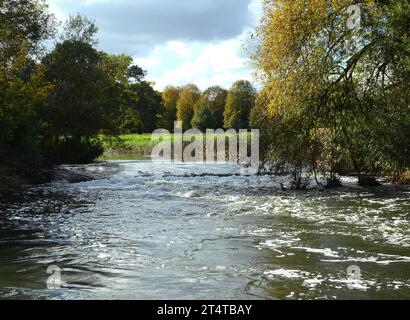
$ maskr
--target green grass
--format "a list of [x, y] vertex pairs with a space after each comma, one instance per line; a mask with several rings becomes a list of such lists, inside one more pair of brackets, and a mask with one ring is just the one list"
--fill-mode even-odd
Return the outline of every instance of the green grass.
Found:
[[103, 143], [105, 151], [104, 155], [97, 160], [132, 160], [139, 159], [150, 152], [155, 144], [151, 140], [151, 134], [128, 134], [126, 135], [121, 135], [117, 137], [113, 138], [103, 138]]
[[[153, 148], [157, 143], [151, 141], [152, 134], [129, 134], [125, 135], [121, 135], [115, 138], [110, 138], [103, 139], [105, 152], [98, 160], [136, 160], [141, 158], [150, 154]], [[171, 134], [171, 139], [173, 142], [175, 138], [175, 134]], [[248, 133], [248, 137], [251, 137], [251, 133]], [[203, 134], [204, 140], [205, 138], [205, 134]]]
[[127, 135], [121, 135], [120, 138], [124, 143], [125, 145], [133, 147], [144, 146], [149, 146], [153, 144], [151, 140], [152, 135], [150, 134], [144, 134], [140, 135], [134, 134], [129, 134]]

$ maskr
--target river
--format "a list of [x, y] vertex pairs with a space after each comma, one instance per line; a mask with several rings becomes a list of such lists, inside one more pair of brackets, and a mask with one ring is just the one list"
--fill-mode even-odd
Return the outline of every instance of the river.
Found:
[[[279, 185], [284, 178], [235, 176], [239, 168], [233, 165], [155, 164], [149, 161], [108, 161], [81, 167], [88, 172], [110, 174], [106, 179], [74, 184], [62, 181], [30, 188], [25, 194], [0, 198], [0, 298], [13, 299], [410, 299], [410, 191], [398, 191], [389, 186], [373, 189], [357, 188], [353, 179], [344, 178], [345, 188], [334, 191], [315, 190], [304, 192], [282, 191]], [[48, 269], [51, 265], [61, 269], [62, 288], [47, 289]], [[352, 278], [347, 268], [355, 268], [358, 277]]]

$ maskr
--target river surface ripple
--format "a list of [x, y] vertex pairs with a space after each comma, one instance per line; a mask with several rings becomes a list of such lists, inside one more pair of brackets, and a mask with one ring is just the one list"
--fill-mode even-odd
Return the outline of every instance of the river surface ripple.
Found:
[[[75, 184], [60, 181], [49, 185], [31, 188], [25, 194], [7, 198], [0, 198], [0, 298], [27, 299], [394, 299], [410, 299], [410, 193], [387, 186], [375, 189], [363, 189], [356, 186], [353, 179], [345, 179], [345, 188], [336, 191], [282, 192], [279, 187], [282, 178], [227, 176], [239, 172], [239, 167], [232, 165], [203, 166], [192, 164], [167, 165], [155, 164], [149, 161], [120, 161], [95, 164], [82, 167], [86, 171], [100, 173], [117, 168], [107, 179]], [[61, 289], [47, 290], [48, 266], [60, 267], [63, 283]], [[352, 279], [346, 271], [351, 266], [359, 266], [361, 274], [360, 279]]]

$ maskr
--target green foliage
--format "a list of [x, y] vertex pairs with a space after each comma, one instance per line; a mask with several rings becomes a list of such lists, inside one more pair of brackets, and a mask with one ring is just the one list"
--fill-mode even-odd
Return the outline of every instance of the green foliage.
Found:
[[[45, 76], [47, 80], [53, 84], [54, 90], [48, 97], [46, 104], [38, 110], [41, 118], [43, 140], [47, 150], [53, 150], [47, 154], [52, 162], [68, 162], [72, 163], [77, 161], [82, 163], [88, 159], [89, 161], [98, 156], [102, 149], [96, 138], [100, 133], [106, 134], [144, 132], [151, 132], [156, 129], [157, 117], [161, 110], [161, 95], [153, 89], [151, 83], [144, 81], [145, 71], [132, 64], [132, 57], [125, 55], [110, 55], [106, 53], [97, 51], [94, 47], [94, 34], [97, 30], [93, 22], [82, 16], [71, 17], [66, 25], [63, 42], [56, 45], [55, 49], [42, 60], [46, 69]], [[73, 153], [69, 153], [70, 148]]]
[[159, 119], [159, 127], [167, 130], [172, 131], [174, 127], [174, 123], [177, 119], [177, 105], [181, 90], [182, 89], [170, 86], [169, 86], [165, 88], [162, 94], [162, 101], [163, 111]]
[[135, 109], [131, 108], [126, 108], [121, 110], [120, 128], [120, 132], [129, 134], [132, 133], [143, 133], [143, 123], [139, 114]]
[[0, 155], [0, 165], [7, 166], [15, 166], [23, 170], [39, 166], [41, 161], [38, 147], [39, 141], [37, 137], [36, 116], [34, 110], [37, 105], [42, 103], [46, 93], [45, 88], [42, 88], [42, 83], [35, 81], [27, 83], [17, 77], [6, 81], [0, 81]]
[[162, 113], [161, 95], [153, 89], [152, 84], [143, 80], [147, 72], [133, 64], [133, 59], [126, 55], [112, 55], [99, 51], [95, 48], [97, 27], [93, 21], [82, 15], [70, 16], [60, 37], [61, 41], [46, 55], [42, 55], [44, 47], [44, 41], [55, 34], [55, 24], [52, 16], [48, 13], [46, 3], [41, 0], [23, 0], [19, 1], [1, 0], [0, 5], [0, 164], [1, 171], [29, 177], [35, 176], [40, 167], [60, 163], [85, 163], [93, 160], [103, 152], [103, 145], [99, 138], [100, 134], [109, 135], [121, 132], [150, 132], [157, 128], [158, 115]]
[[256, 90], [249, 81], [242, 80], [234, 83], [234, 84], [228, 93], [224, 115], [224, 122], [225, 128], [241, 129], [245, 129], [249, 127], [249, 119], [250, 113], [255, 104], [256, 94]]
[[318, 0], [313, 2], [295, 1], [265, 1], [265, 13], [258, 31], [260, 44], [254, 58], [261, 80], [264, 84], [260, 99], [264, 105], [256, 105], [251, 117], [253, 123], [263, 129], [261, 138], [268, 146], [264, 148], [265, 157], [300, 167], [310, 166], [314, 170], [318, 169], [333, 176], [343, 166], [361, 175], [386, 174], [396, 181], [409, 167], [409, 147], [410, 143], [409, 124], [409, 49], [408, 24], [410, 11], [408, 1], [381, 1], [363, 0], [358, 2], [362, 12], [361, 28], [349, 28], [345, 9], [354, 2], [342, 0], [332, 1]]
[[[204, 108], [209, 112], [213, 120], [208, 122], [214, 124], [211, 126], [207, 129], [214, 129], [223, 128], [224, 123], [223, 122], [224, 113], [227, 95], [227, 91], [218, 86], [213, 86], [204, 91], [198, 101], [194, 106], [195, 114], [200, 111], [204, 112]], [[196, 119], [201, 118], [200, 116]]]
[[94, 21], [90, 20], [86, 16], [79, 14], [75, 15], [70, 15], [68, 19], [65, 24], [63, 32], [61, 36], [61, 41], [63, 42], [67, 40], [71, 41], [76, 42], [86, 43], [92, 46], [96, 46], [98, 44], [98, 40], [95, 37], [98, 31], [98, 29]]
[[43, 103], [50, 89], [50, 85], [42, 80], [43, 68], [35, 64], [31, 59], [41, 52], [41, 41], [48, 38], [53, 32], [51, 25], [51, 16], [46, 12], [44, 3], [40, 1], [30, 1], [0, 1], [0, 8], [0, 167], [8, 167], [7, 172], [13, 172], [17, 175], [26, 175], [33, 169], [38, 168], [41, 164], [36, 113], [35, 108]]
[[133, 65], [128, 68], [127, 75], [129, 79], [134, 82], [139, 82], [143, 80], [144, 79], [146, 75], [146, 71], [143, 70], [143, 69], [136, 65]]
[[46, 69], [45, 76], [48, 81], [53, 84], [54, 88], [52, 94], [50, 94], [44, 107], [40, 109], [43, 126], [45, 135], [54, 137], [67, 136], [74, 136], [78, 137], [87, 136], [93, 136], [103, 129], [109, 129], [110, 125], [107, 117], [110, 107], [106, 89], [110, 86], [110, 82], [107, 76], [100, 67], [101, 58], [98, 52], [90, 44], [77, 41], [68, 40], [57, 45], [53, 52], [46, 56], [43, 60]]
[[216, 119], [214, 115], [211, 111], [208, 106], [202, 106], [196, 111], [194, 116], [192, 120], [192, 127], [200, 130], [204, 132], [208, 129], [212, 129], [216, 128]]
[[154, 89], [151, 83], [144, 80], [146, 72], [136, 65], [133, 65], [133, 60], [131, 56], [123, 55], [111, 55], [101, 52], [102, 60], [101, 66], [105, 74], [108, 74], [112, 84], [108, 98], [112, 106], [111, 118], [118, 118], [117, 125], [122, 133], [152, 132], [159, 126], [160, 119], [164, 112], [161, 94]]
[[118, 55], [113, 55], [103, 52], [99, 53], [101, 59], [100, 62], [100, 66], [105, 75], [109, 77], [112, 82], [119, 84], [123, 87], [128, 85], [130, 81], [131, 68], [135, 67], [132, 65], [133, 61], [132, 57], [124, 54]]
[[91, 162], [104, 153], [104, 149], [103, 142], [97, 137], [64, 137], [51, 142], [53, 143], [42, 145], [47, 158], [52, 164], [86, 164]]
[[195, 110], [194, 108], [201, 96], [201, 92], [197, 86], [192, 84], [189, 84], [182, 88], [177, 104], [177, 117], [178, 121], [183, 121], [183, 129], [185, 130], [190, 128], [192, 119], [194, 115]]
[[160, 93], [155, 90], [150, 82], [144, 81], [134, 83], [129, 86], [129, 90], [133, 97], [133, 100], [129, 106], [138, 112], [140, 116], [142, 124], [142, 130], [144, 133], [148, 133], [152, 132], [157, 129], [158, 119], [159, 116], [162, 112], [162, 98]]
[[[48, 11], [48, 6], [44, 0], [0, 0], [0, 28], [3, 34], [1, 38], [2, 50], [6, 45], [10, 50], [11, 46], [15, 52], [19, 50], [23, 46], [28, 53], [32, 54], [36, 54], [40, 52], [43, 46], [43, 41], [52, 37], [55, 33], [55, 28], [56, 24], [54, 18]], [[3, 38], [5, 31], [14, 38], [15, 42], [11, 39]]]
[[91, 161], [103, 152], [101, 144], [97, 138], [100, 133], [114, 134], [120, 131], [129, 132], [139, 132], [142, 128], [141, 117], [134, 105], [139, 101], [134, 86], [138, 85], [131, 80], [142, 76], [143, 70], [132, 67], [132, 58], [125, 55], [110, 55], [103, 52], [99, 52], [94, 48], [96, 27], [93, 22], [82, 16], [71, 17], [66, 24], [63, 42], [57, 44], [54, 50], [42, 60], [45, 67], [45, 79], [53, 84], [53, 92], [48, 95], [46, 103], [38, 109], [38, 114], [41, 121], [41, 132], [46, 158], [50, 163], [79, 162]]

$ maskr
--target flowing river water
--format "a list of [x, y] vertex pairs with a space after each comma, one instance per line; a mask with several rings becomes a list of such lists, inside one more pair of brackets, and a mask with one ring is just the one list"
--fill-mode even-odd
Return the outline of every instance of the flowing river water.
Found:
[[[116, 161], [83, 166], [82, 170], [109, 175], [106, 179], [74, 184], [62, 181], [30, 189], [22, 195], [0, 199], [0, 298], [19, 299], [410, 299], [410, 191], [398, 191], [389, 186], [373, 189], [364, 189], [356, 186], [353, 179], [345, 179], [345, 188], [334, 191], [314, 190], [302, 193], [280, 190], [280, 178], [235, 176], [239, 168], [233, 165], [202, 166], [193, 164], [166, 165], [143, 161]], [[51, 265], [61, 268], [62, 288], [47, 289], [48, 269]], [[357, 277], [352, 278], [347, 270], [355, 267]]]

